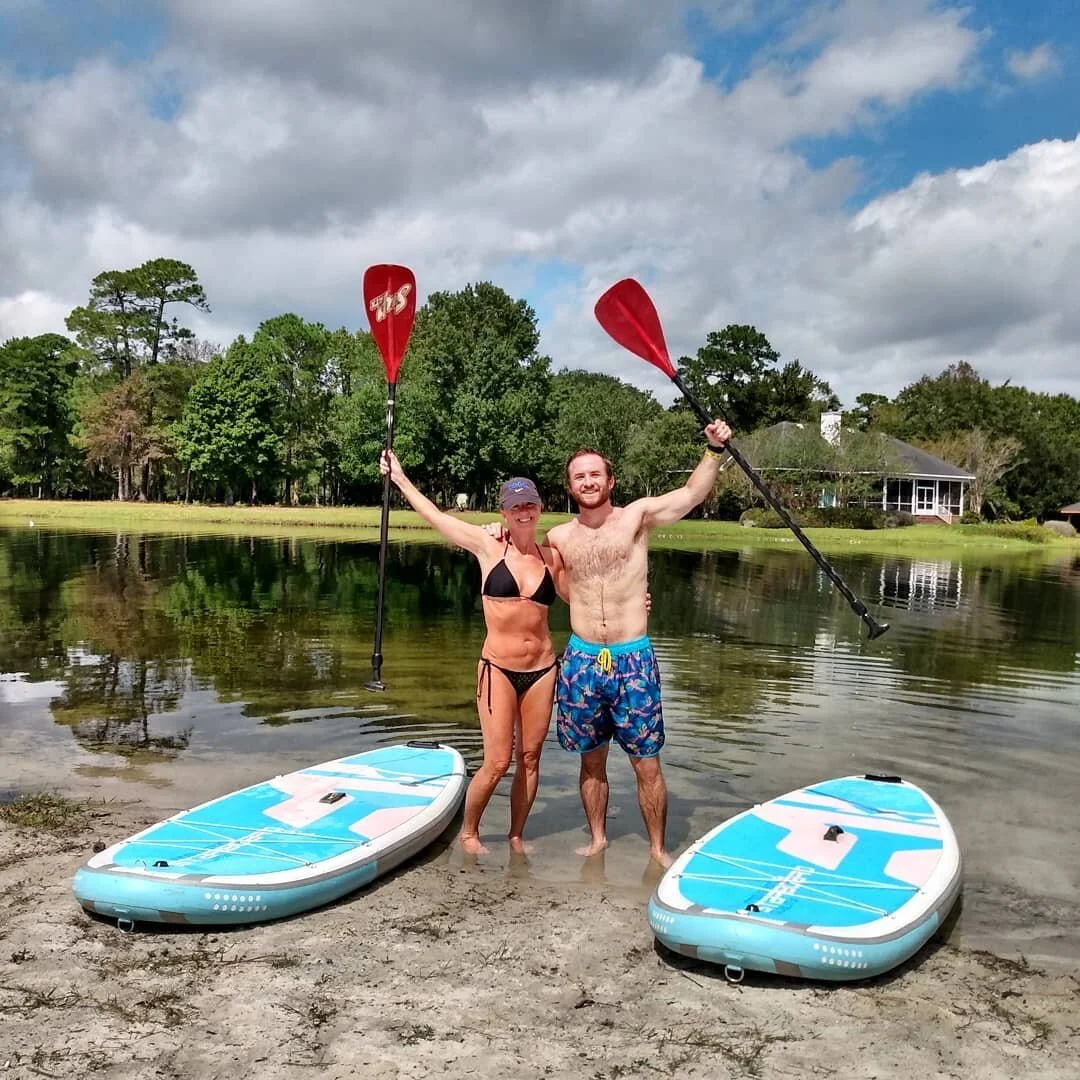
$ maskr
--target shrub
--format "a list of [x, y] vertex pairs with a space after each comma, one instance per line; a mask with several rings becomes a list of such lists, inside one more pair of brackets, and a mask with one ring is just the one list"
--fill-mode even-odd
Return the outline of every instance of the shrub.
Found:
[[770, 509], [753, 507], [746, 510], [738, 517], [740, 525], [747, 528], [754, 527], [776, 528], [782, 527], [783, 523], [777, 514]]
[[1042, 526], [1031, 522], [1024, 522], [1007, 522], [969, 526], [969, 531], [982, 535], [988, 535], [1025, 540], [1034, 543], [1048, 543], [1052, 534]]
[[717, 519], [730, 521], [741, 520], [741, 498], [737, 492], [731, 489], [724, 489], [717, 494], [711, 508], [712, 512]]
[[964, 511], [960, 519], [960, 524], [965, 525], [976, 525], [982, 523], [982, 518], [978, 512], [974, 510], [969, 509]]
[[811, 513], [816, 519], [813, 524], [826, 527], [870, 530], [886, 528], [886, 513], [878, 507], [837, 507], [814, 509]]
[[1059, 520], [1049, 520], [1045, 522], [1043, 527], [1049, 530], [1058, 536], [1071, 538], [1077, 536], [1077, 530], [1069, 521]]
[[[855, 507], [841, 507], [823, 508], [809, 507], [790, 512], [797, 524], [804, 528], [817, 528], [821, 527], [871, 530], [905, 524], [913, 524], [912, 515], [888, 514], [877, 508]], [[752, 508], [745, 511], [738, 520], [745, 527], [755, 527], [779, 529], [788, 527], [776, 512], [769, 508]], [[898, 519], [890, 526], [889, 517]]]
[[906, 527], [915, 525], [915, 517], [910, 512], [894, 510], [885, 512], [884, 521], [884, 528]]

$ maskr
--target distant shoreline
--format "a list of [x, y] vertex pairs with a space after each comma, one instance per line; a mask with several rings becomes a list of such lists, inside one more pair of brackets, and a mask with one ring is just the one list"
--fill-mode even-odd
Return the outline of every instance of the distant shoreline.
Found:
[[[0, 499], [0, 528], [41, 527], [77, 531], [123, 531], [179, 535], [207, 534], [337, 540], [353, 538], [367, 542], [378, 537], [382, 507], [301, 507], [85, 501], [60, 500]], [[918, 525], [884, 530], [857, 530], [807, 527], [806, 534], [823, 553], [901, 554], [938, 559], [967, 553], [992, 555], [1040, 552], [1058, 555], [1080, 554], [1080, 538], [1061, 538], [1047, 531], [1045, 543], [977, 531], [977, 526]], [[698, 520], [682, 521], [654, 533], [655, 547], [691, 550], [787, 549], [803, 551], [793, 534], [785, 529], [744, 528], [735, 522]], [[427, 541], [438, 535], [412, 510], [391, 510], [389, 523], [393, 539]], [[481, 524], [498, 519], [495, 512], [465, 512], [460, 517]], [[568, 519], [567, 513], [545, 513], [540, 520], [542, 531]]]

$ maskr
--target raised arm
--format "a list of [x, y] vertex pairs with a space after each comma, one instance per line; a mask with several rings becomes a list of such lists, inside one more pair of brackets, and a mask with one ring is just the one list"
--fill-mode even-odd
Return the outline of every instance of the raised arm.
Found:
[[380, 458], [380, 472], [384, 475], [389, 474], [391, 480], [416, 512], [450, 542], [477, 555], [487, 546], [493, 542], [481, 527], [468, 523], [442, 511], [407, 478], [394, 452], [385, 449]]
[[638, 500], [635, 504], [642, 512], [642, 523], [649, 529], [679, 521], [706, 499], [713, 487], [720, 469], [724, 446], [731, 437], [731, 431], [726, 422], [715, 420], [704, 429], [708, 444], [704, 455], [683, 486], [661, 495]]

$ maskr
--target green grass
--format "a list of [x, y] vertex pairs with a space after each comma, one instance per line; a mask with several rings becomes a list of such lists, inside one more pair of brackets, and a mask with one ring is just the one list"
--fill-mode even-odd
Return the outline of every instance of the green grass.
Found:
[[[0, 526], [58, 528], [88, 531], [116, 530], [172, 534], [205, 534], [371, 540], [378, 537], [381, 507], [266, 507], [100, 502], [15, 500], [0, 499]], [[1004, 553], [1043, 550], [1080, 552], [1080, 538], [1061, 538], [1046, 530], [1030, 531], [1011, 529], [1019, 535], [1001, 535], [1011, 528], [982, 525], [920, 525], [886, 530], [806, 529], [806, 534], [821, 551], [833, 554], [854, 551], [881, 554], [908, 553], [950, 557], [969, 552]], [[700, 550], [736, 550], [745, 548], [801, 550], [801, 545], [787, 529], [743, 528], [736, 523], [693, 519], [657, 530], [654, 536], [655, 547]], [[429, 540], [434, 531], [413, 511], [393, 510], [390, 514], [391, 536], [396, 540]], [[541, 532], [568, 519], [567, 515], [550, 513], [541, 516]], [[464, 513], [461, 518], [480, 524], [498, 519], [497, 513]]]
[[[203, 534], [370, 540], [379, 537], [381, 507], [310, 507], [190, 505], [177, 504], [19, 500], [0, 500], [0, 526], [46, 527], [88, 531], [118, 530], [163, 534]], [[391, 510], [389, 524], [396, 539], [430, 534], [433, 530], [413, 511]], [[496, 514], [468, 514], [465, 518], [481, 523], [496, 519]]]
[[84, 828], [88, 820], [88, 807], [86, 803], [73, 801], [63, 796], [45, 792], [23, 796], [0, 805], [0, 819], [18, 827], [60, 834], [77, 832]]
[[[908, 553], [914, 555], [931, 553], [936, 557], [953, 557], [968, 553], [1021, 553], [1037, 551], [1080, 552], [1080, 538], [1061, 538], [1047, 530], [1031, 531], [1028, 526], [1021, 535], [1009, 535], [1015, 531], [1004, 525], [999, 533], [990, 525], [921, 525], [879, 530], [859, 530], [832, 528], [806, 528], [804, 533], [818, 549], [825, 553], [863, 552], [878, 554]], [[712, 522], [693, 519], [657, 530], [654, 546], [661, 547], [727, 550], [744, 548], [804, 550], [797, 538], [787, 529], [745, 528], [734, 522]]]

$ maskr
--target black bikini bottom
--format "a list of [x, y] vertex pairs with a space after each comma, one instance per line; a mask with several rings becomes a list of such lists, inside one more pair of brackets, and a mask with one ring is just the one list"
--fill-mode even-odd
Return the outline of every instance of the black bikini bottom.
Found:
[[557, 666], [558, 660], [544, 668], [526, 671], [507, 669], [495, 664], [487, 658], [481, 657], [482, 668], [478, 685], [477, 700], [479, 701], [482, 686], [486, 675], [487, 683], [487, 704], [489, 715], [492, 709], [491, 694], [491, 669], [494, 668], [504, 675], [515, 691], [519, 702], [526, 692], [547, 673]]

